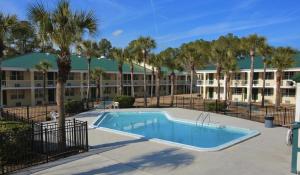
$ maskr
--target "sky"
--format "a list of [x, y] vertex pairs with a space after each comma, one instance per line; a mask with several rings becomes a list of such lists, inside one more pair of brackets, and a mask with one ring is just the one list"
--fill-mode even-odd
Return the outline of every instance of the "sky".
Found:
[[[142, 36], [150, 36], [156, 40], [157, 44], [156, 52], [160, 51], [168, 47], [178, 47], [183, 43], [199, 39], [211, 40], [216, 39], [221, 35], [232, 33], [241, 37], [256, 33], [264, 36], [268, 39], [268, 43], [273, 46], [289, 46], [300, 50], [300, 0], [70, 0], [73, 10], [92, 10], [95, 14], [98, 20], [98, 31], [96, 35], [86, 37], [90, 39], [98, 41], [103, 38], [107, 38], [112, 42], [113, 46], [120, 47], [125, 47], [132, 40]], [[29, 4], [36, 3], [36, 0], [0, 0], [0, 11], [11, 14], [16, 14], [21, 19], [28, 19], [26, 14]], [[54, 6], [57, 1], [43, 0], [43, 2], [50, 8]]]

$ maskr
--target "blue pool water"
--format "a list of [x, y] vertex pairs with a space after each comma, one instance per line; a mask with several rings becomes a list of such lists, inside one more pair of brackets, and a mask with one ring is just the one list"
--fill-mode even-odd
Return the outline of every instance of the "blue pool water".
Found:
[[137, 135], [142, 136], [148, 139], [152, 139], [154, 138], [167, 141], [176, 143], [182, 145], [184, 145], [206, 150], [219, 150], [254, 136], [259, 133], [256, 131], [252, 131], [247, 129], [237, 128], [228, 126], [224, 127], [220, 127], [219, 125], [204, 125], [198, 124], [172, 119], [167, 113], [163, 112], [107, 112], [102, 114], [94, 124], [95, 127], [106, 128], [129, 133]]

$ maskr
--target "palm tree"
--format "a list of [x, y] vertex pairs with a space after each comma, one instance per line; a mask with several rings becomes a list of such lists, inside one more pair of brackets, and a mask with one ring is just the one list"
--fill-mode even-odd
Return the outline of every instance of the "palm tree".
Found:
[[187, 66], [188, 69], [190, 69], [191, 80], [190, 85], [190, 104], [192, 103], [193, 85], [193, 81], [194, 75], [196, 68], [200, 68], [205, 66], [207, 63], [207, 59], [209, 51], [209, 44], [207, 41], [201, 40], [197, 40], [197, 41], [184, 44], [180, 47], [180, 54], [179, 56], [182, 60], [182, 66]]
[[152, 67], [156, 69], [155, 71], [156, 75], [155, 92], [156, 94], [157, 102], [156, 106], [159, 107], [160, 105], [160, 79], [162, 76], [161, 67], [163, 66], [164, 60], [164, 53], [162, 52], [161, 51], [158, 55], [154, 54], [150, 54], [149, 57], [149, 61], [152, 66]]
[[95, 33], [97, 29], [97, 21], [92, 11], [87, 12], [83, 11], [72, 11], [70, 5], [69, 1], [65, 0], [60, 0], [54, 9], [50, 10], [46, 9], [43, 3], [37, 3], [30, 6], [28, 13], [29, 18], [36, 26], [37, 31], [41, 33], [46, 33], [49, 35], [49, 39], [54, 43], [59, 50], [57, 60], [58, 74], [56, 88], [56, 96], [57, 108], [59, 117], [58, 124], [59, 129], [58, 138], [59, 142], [63, 150], [65, 147], [66, 140], [65, 129], [65, 115], [64, 100], [65, 84], [68, 75], [71, 69], [71, 56], [70, 47], [80, 41], [82, 37], [85, 32], [89, 32], [91, 34]]
[[108, 40], [104, 38], [103, 40], [102, 38], [98, 44], [100, 55], [106, 57], [108, 56], [112, 47], [111, 42]]
[[175, 79], [175, 70], [180, 69], [181, 69], [180, 64], [178, 62], [179, 56], [178, 58], [179, 53], [179, 49], [173, 48], [167, 48], [167, 49], [161, 52], [161, 54], [164, 58], [164, 63], [163, 63], [171, 72], [170, 76], [171, 80], [171, 102], [170, 106], [173, 106], [174, 102], [174, 97]]
[[139, 53], [139, 55], [141, 55], [143, 59], [144, 69], [144, 107], [147, 107], [147, 92], [146, 75], [146, 66], [149, 56], [150, 53], [152, 49], [156, 48], [156, 44], [155, 40], [150, 37], [140, 37], [136, 40], [134, 40], [134, 47]]
[[46, 103], [46, 76], [48, 72], [49, 69], [52, 68], [52, 64], [50, 62], [46, 61], [41, 61], [39, 64], [35, 65], [35, 68], [40, 72], [43, 74], [43, 102], [45, 106]]
[[88, 65], [87, 83], [87, 88], [86, 99], [88, 100], [90, 97], [90, 66], [92, 57], [98, 57], [99, 55], [97, 44], [97, 43], [94, 42], [89, 40], [85, 40], [87, 41], [81, 41], [77, 46], [77, 51], [80, 53], [78, 54], [83, 56], [87, 59]]
[[[0, 13], [0, 82], [2, 82], [2, 71], [1, 67], [2, 61], [4, 54], [5, 46], [4, 42], [7, 36], [11, 31], [13, 27], [14, 27], [17, 22], [17, 17], [14, 15], [5, 15], [2, 13]], [[0, 93], [0, 104], [2, 104], [2, 94]], [[1, 93], [1, 84], [3, 83], [0, 83], [0, 91]]]
[[113, 58], [114, 59], [118, 62], [118, 70], [119, 74], [118, 75], [119, 85], [118, 94], [120, 95], [124, 94], [122, 93], [123, 87], [123, 65], [125, 61], [125, 52], [127, 51], [123, 50], [125, 49], [119, 48], [113, 47], [115, 48], [112, 48], [110, 52], [111, 52], [110, 54]]
[[251, 35], [247, 36], [249, 37], [242, 38], [242, 46], [244, 50], [245, 54], [250, 56], [251, 63], [250, 68], [251, 69], [250, 72], [249, 91], [248, 94], [248, 100], [249, 106], [252, 100], [252, 90], [253, 86], [254, 68], [254, 58], [256, 54], [260, 47], [261, 47], [266, 44], [266, 39], [263, 37], [259, 36], [255, 34]]
[[267, 66], [269, 63], [268, 57], [271, 57], [273, 49], [273, 48], [267, 45], [265, 45], [260, 48], [259, 52], [262, 57], [263, 65], [264, 69], [263, 74], [262, 80], [263, 78], [263, 85], [261, 94], [262, 96], [261, 107], [264, 107], [265, 99], [265, 80], [266, 70]]
[[134, 48], [134, 42], [136, 41], [131, 41], [126, 49], [127, 52], [126, 57], [126, 62], [128, 62], [130, 66], [131, 78], [131, 96], [134, 97], [135, 97], [134, 84], [134, 66], [136, 61], [140, 62], [140, 58], [138, 54]]
[[100, 81], [101, 83], [101, 77], [105, 75], [105, 73], [102, 69], [98, 68], [96, 68], [92, 70], [91, 73], [91, 77], [95, 82], [96, 80], [96, 87], [97, 91], [96, 93], [97, 99], [100, 99], [100, 95], [101, 93], [100, 94], [101, 89], [100, 91], [101, 86]]
[[295, 62], [294, 57], [296, 53], [294, 50], [288, 47], [277, 47], [279, 48], [275, 48], [273, 54], [272, 53], [272, 58], [270, 61], [271, 66], [276, 69], [276, 92], [275, 107], [277, 110], [280, 105], [281, 99], [281, 91], [280, 87], [282, 79], [283, 74], [283, 70], [284, 70], [293, 66], [294, 62]]

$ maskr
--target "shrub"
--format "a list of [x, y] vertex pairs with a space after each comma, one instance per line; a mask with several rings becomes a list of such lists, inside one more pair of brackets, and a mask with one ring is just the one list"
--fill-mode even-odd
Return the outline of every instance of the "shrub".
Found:
[[82, 106], [84, 105], [82, 101], [78, 101], [72, 100], [71, 101], [67, 101], [65, 104], [65, 112], [69, 114], [73, 114], [83, 112], [84, 107]]
[[0, 160], [1, 162], [11, 164], [22, 161], [32, 153], [31, 147], [29, 146], [32, 142], [31, 141], [32, 130], [31, 125], [19, 122], [11, 121], [0, 121]]
[[119, 102], [119, 107], [122, 108], [128, 108], [132, 107], [135, 101], [135, 98], [130, 96], [116, 96], [113, 100], [113, 101], [118, 102]]
[[[217, 111], [224, 111], [226, 108], [226, 104], [223, 102], [218, 102], [216, 103], [214, 100], [213, 102], [209, 102], [205, 103], [205, 107], [204, 105], [206, 111], [212, 111], [212, 112], [216, 111], [216, 107], [217, 109]], [[217, 104], [217, 106], [215, 105]]]

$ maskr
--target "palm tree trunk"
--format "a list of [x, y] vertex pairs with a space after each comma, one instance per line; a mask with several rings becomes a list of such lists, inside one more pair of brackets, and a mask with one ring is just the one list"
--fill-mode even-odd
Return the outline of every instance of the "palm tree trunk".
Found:
[[134, 66], [135, 65], [131, 64], [131, 96], [134, 97], [135, 97], [134, 90]]
[[64, 81], [60, 79], [57, 80], [56, 95], [57, 106], [58, 116], [59, 116], [58, 119], [58, 140], [60, 141], [58, 141], [61, 148], [62, 149], [64, 149], [66, 145], [65, 146], [66, 142], [65, 123], [65, 115], [64, 98], [65, 94], [63, 93], [65, 92]]
[[151, 87], [150, 92], [151, 90], [150, 94], [151, 92], [151, 101], [153, 97], [153, 89], [155, 88], [153, 88], [154, 74], [154, 69], [152, 66], [151, 80]]
[[194, 70], [194, 66], [192, 66], [191, 69], [191, 76], [190, 80], [191, 78], [190, 87], [190, 106], [192, 104], [192, 100], [193, 88], [193, 84]]
[[261, 91], [262, 96], [261, 107], [264, 107], [265, 95], [265, 80], [266, 68], [266, 64], [264, 61], [264, 65], [263, 78], [262, 76], [263, 80], [263, 82], [262, 93]]
[[1, 94], [2, 90], [2, 61], [4, 53], [3, 54], [4, 48], [4, 43], [2, 38], [0, 36], [0, 105], [2, 105], [2, 92]]
[[156, 74], [156, 87], [155, 85], [156, 89], [155, 91], [156, 93], [157, 101], [157, 105], [155, 106], [159, 107], [160, 105], [160, 70], [161, 72], [160, 68], [158, 68]]
[[220, 99], [220, 80], [221, 68], [219, 64], [217, 66], [217, 96], [218, 102]]
[[172, 107], [174, 102], [174, 94], [175, 80], [175, 74], [172, 70], [171, 77], [171, 102], [170, 106]]
[[278, 109], [280, 105], [281, 101], [281, 92], [280, 88], [281, 82], [282, 73], [281, 71], [277, 71], [276, 76], [276, 95], [275, 104], [275, 108]]
[[97, 98], [100, 99], [100, 79], [97, 79]]
[[254, 50], [250, 50], [251, 68], [250, 66], [251, 69], [250, 74], [249, 91], [248, 94], [248, 103], [250, 106], [250, 104], [252, 100], [252, 90], [253, 84], [254, 68]]
[[227, 103], [228, 97], [229, 92], [228, 94], [228, 92], [229, 88], [228, 90], [229, 79], [228, 75], [224, 76], [226, 77], [225, 80], [225, 88], [224, 92], [227, 92], [223, 95], [225, 95], [225, 103]]
[[87, 101], [89, 99], [90, 95], [90, 68], [91, 58], [88, 58], [87, 62], [88, 60], [88, 69], [87, 82], [88, 80], [87, 85], [87, 95], [86, 93], [87, 97], [86, 95]]
[[147, 99], [146, 92], [147, 94], [146, 81], [146, 64], [145, 66], [146, 59], [144, 55], [144, 61], [143, 59], [144, 63], [144, 107], [147, 107]]
[[122, 66], [124, 65], [120, 64], [118, 66], [119, 76], [118, 74], [119, 78], [119, 95], [120, 95], [124, 94], [122, 93], [123, 87], [123, 71]]
[[43, 103], [45, 106], [46, 102], [46, 74], [44, 71], [43, 76]]

